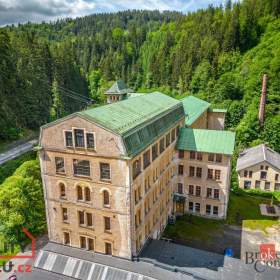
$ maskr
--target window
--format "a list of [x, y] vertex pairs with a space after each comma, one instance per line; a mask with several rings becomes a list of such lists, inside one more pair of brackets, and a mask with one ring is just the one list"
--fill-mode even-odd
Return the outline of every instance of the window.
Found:
[[67, 208], [62, 208], [62, 218], [64, 222], [68, 221], [68, 213]]
[[112, 255], [112, 247], [111, 243], [105, 242], [105, 254], [108, 255]]
[[214, 189], [214, 199], [219, 199], [219, 189]]
[[200, 213], [200, 203], [195, 203], [195, 212]]
[[[135, 204], [139, 203], [138, 202], [138, 194], [137, 190], [134, 190], [134, 196]], [[103, 199], [104, 199], [104, 198], [103, 197]], [[104, 205], [104, 202], [103, 203]]]
[[193, 202], [189, 202], [189, 211], [193, 211]]
[[194, 195], [194, 186], [193, 185], [189, 185], [189, 195]]
[[268, 170], [269, 168], [269, 166], [265, 166], [265, 170]]
[[64, 158], [60, 157], [55, 157], [56, 173], [65, 173], [64, 162]]
[[196, 154], [195, 151], [190, 151], [190, 159], [195, 159]]
[[169, 132], [166, 136], [166, 149], [170, 144], [170, 134]]
[[279, 174], [275, 174], [275, 181], [278, 181], [279, 179]]
[[171, 133], [171, 142], [174, 142], [175, 140], [175, 129], [173, 129]]
[[184, 150], [179, 150], [178, 157], [180, 158], [184, 158]]
[[262, 171], [264, 169], [263, 165], [261, 165], [260, 168]]
[[111, 229], [111, 224], [110, 217], [104, 217], [104, 230], [106, 231], [110, 231]]
[[69, 232], [63, 232], [64, 245], [70, 245], [70, 236]]
[[109, 192], [106, 190], [104, 190], [103, 193], [103, 204], [105, 207], [109, 207], [110, 205], [110, 201]]
[[90, 201], [91, 199], [91, 193], [89, 187], [85, 187], [85, 201]]
[[207, 188], [207, 198], [211, 198], [212, 196], [212, 188]]
[[74, 159], [73, 162], [74, 171], [74, 175], [79, 176], [90, 176], [90, 162], [87, 160], [80, 160]]
[[214, 160], [214, 154], [208, 154], [208, 161], [209, 161], [213, 162]]
[[157, 157], [158, 155], [158, 144], [157, 143], [153, 145], [152, 148], [152, 158], [153, 162]]
[[83, 200], [83, 190], [81, 186], [77, 186], [77, 200]]
[[260, 178], [261, 179], [266, 179], [267, 175], [267, 172], [265, 171], [261, 171]]
[[201, 178], [202, 176], [202, 168], [198, 167], [196, 169], [196, 177]]
[[178, 192], [179, 194], [183, 194], [183, 184], [182, 183], [178, 183]]
[[160, 141], [160, 152], [161, 154], [164, 150], [165, 148], [165, 144], [164, 139], [163, 137]]
[[150, 164], [150, 150], [146, 151], [143, 155], [143, 167], [145, 168], [149, 166]]
[[249, 171], [249, 178], [252, 178], [252, 171]]
[[94, 251], [94, 239], [90, 238], [88, 238], [88, 250], [90, 251]]
[[83, 148], [85, 147], [84, 134], [84, 130], [80, 129], [74, 129], [75, 141], [75, 146], [79, 148], [79, 147]]
[[213, 215], [216, 215], [217, 217], [218, 213], [218, 206], [213, 206]]
[[213, 169], [208, 169], [207, 179], [208, 178], [209, 179], [213, 179]]
[[73, 140], [72, 131], [65, 131], [65, 142], [67, 147], [73, 147]]
[[260, 184], [261, 182], [257, 180], [255, 182], [255, 188], [259, 189], [260, 188]]
[[219, 170], [215, 170], [215, 180], [220, 180], [221, 178], [221, 171]]
[[94, 226], [93, 225], [93, 218], [91, 213], [86, 213], [87, 222], [87, 226], [90, 227]]
[[92, 238], [88, 238], [88, 250], [90, 251], [94, 251], [94, 240]]
[[275, 183], [274, 189], [275, 191], [279, 191], [280, 189], [280, 183]]
[[85, 224], [84, 213], [83, 211], [78, 211], [78, 215], [79, 225], [84, 225]]
[[176, 137], [178, 137], [180, 128], [179, 124], [176, 128]]
[[96, 148], [95, 147], [94, 134], [92, 133], [86, 133], [87, 143], [87, 148], [92, 149]]
[[133, 163], [133, 168], [132, 172], [133, 178], [134, 180], [141, 172], [141, 164], [140, 160], [135, 160]]
[[244, 181], [244, 189], [250, 189], [251, 187], [251, 181]]
[[80, 236], [80, 248], [85, 249], [86, 249], [86, 237], [82, 236]]
[[100, 163], [100, 179], [103, 180], [110, 180], [110, 164], [106, 163]]
[[270, 182], [265, 182], [265, 190], [270, 190]]
[[221, 163], [222, 161], [222, 155], [220, 154], [216, 154], [216, 162]]
[[66, 192], [65, 185], [62, 183], [59, 184], [60, 194], [60, 198], [65, 199], [66, 197]]
[[206, 205], [206, 213], [207, 215], [211, 215], [211, 205]]
[[202, 153], [201, 152], [197, 152], [196, 157], [197, 160], [202, 161]]
[[200, 196], [201, 194], [201, 187], [200, 186], [196, 186], [196, 196]]
[[246, 170], [244, 170], [244, 177], [248, 177], [248, 171]]
[[195, 171], [195, 167], [191, 166], [189, 168], [189, 175], [190, 177], [194, 177]]
[[183, 175], [184, 170], [184, 166], [183, 165], [179, 165], [178, 168], [178, 173], [179, 175]]

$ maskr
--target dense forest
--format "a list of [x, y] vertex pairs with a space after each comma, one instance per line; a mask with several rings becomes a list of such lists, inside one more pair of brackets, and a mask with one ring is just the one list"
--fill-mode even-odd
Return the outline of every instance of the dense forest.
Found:
[[[47, 122], [87, 107], [92, 101], [97, 104], [104, 102], [104, 92], [113, 81], [119, 78], [124, 79], [130, 87], [139, 92], [157, 90], [178, 98], [191, 94], [195, 95], [221, 107], [228, 109], [227, 118], [227, 128], [237, 131], [237, 146], [240, 148], [266, 141], [271, 147], [280, 152], [280, 19], [280, 2], [276, 0], [244, 0], [233, 5], [229, 0], [224, 7], [212, 7], [184, 15], [177, 12], [141, 11], [130, 11], [93, 15], [75, 19], [66, 19], [51, 23], [30, 23], [0, 28], [0, 140], [16, 139], [24, 128], [35, 129]], [[267, 111], [264, 127], [259, 126], [257, 115], [263, 73], [268, 73], [268, 90]]]

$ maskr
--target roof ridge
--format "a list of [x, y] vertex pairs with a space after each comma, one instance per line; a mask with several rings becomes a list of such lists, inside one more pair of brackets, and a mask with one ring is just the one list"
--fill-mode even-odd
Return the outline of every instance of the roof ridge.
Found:
[[264, 157], [264, 161], [267, 161], [266, 152], [266, 147], [263, 143], [262, 145], [263, 153]]

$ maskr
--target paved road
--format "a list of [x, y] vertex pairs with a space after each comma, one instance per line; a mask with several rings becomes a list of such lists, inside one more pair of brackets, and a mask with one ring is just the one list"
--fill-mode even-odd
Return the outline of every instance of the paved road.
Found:
[[38, 142], [38, 140], [37, 139], [33, 139], [29, 141], [16, 147], [2, 153], [0, 153], [0, 165], [23, 154], [31, 150], [32, 150], [33, 146], [37, 144]]

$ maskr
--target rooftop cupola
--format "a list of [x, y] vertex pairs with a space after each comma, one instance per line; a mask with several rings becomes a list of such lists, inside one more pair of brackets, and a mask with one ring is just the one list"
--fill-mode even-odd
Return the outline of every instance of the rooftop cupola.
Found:
[[110, 89], [106, 91], [107, 101], [107, 103], [112, 103], [123, 100], [127, 98], [127, 94], [133, 92], [133, 90], [128, 87], [125, 83], [125, 82], [121, 80], [117, 80], [111, 87]]

